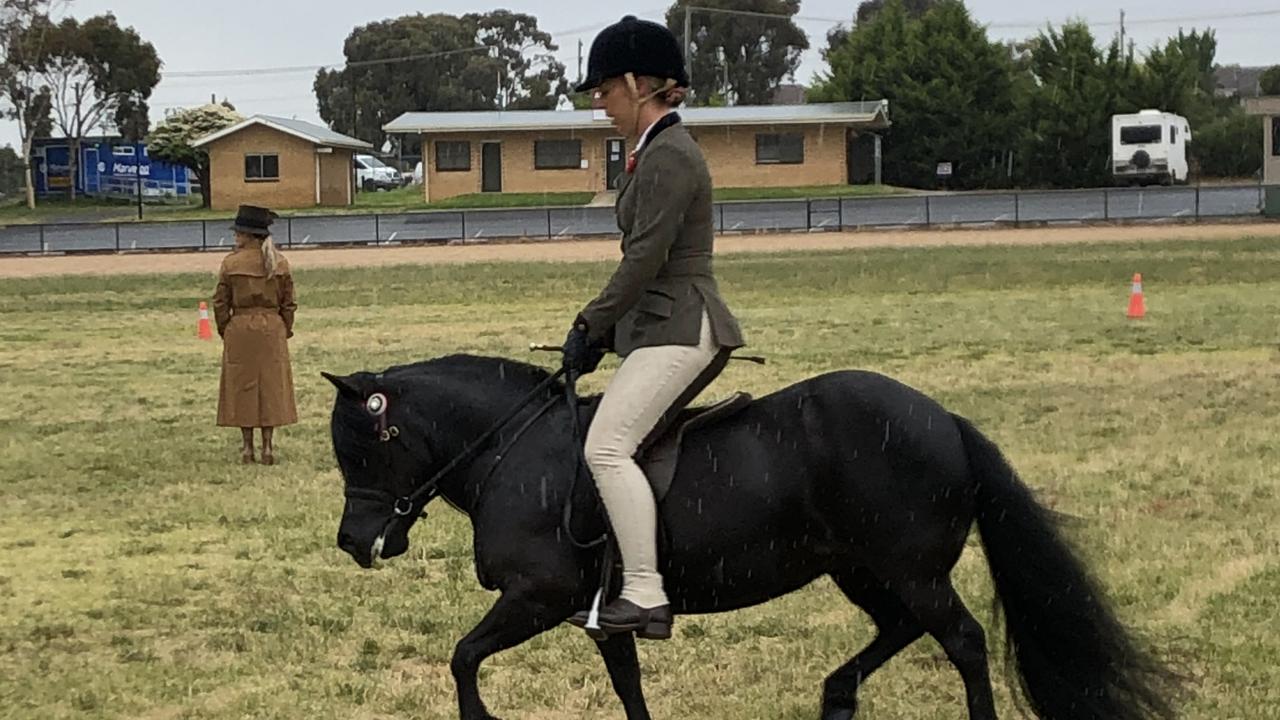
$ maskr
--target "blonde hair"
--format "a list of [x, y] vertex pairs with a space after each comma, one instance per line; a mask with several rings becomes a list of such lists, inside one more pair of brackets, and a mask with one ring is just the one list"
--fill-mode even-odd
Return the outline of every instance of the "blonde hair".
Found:
[[262, 243], [263, 266], [267, 277], [269, 278], [275, 275], [279, 266], [280, 255], [270, 235], [263, 236]]
[[[686, 96], [687, 92], [685, 88], [677, 87], [675, 79], [665, 79], [652, 76], [643, 76], [639, 78], [628, 72], [625, 77], [626, 83], [640, 105], [654, 98], [662, 104], [668, 107], [675, 108], [682, 104]], [[641, 95], [638, 86], [638, 81], [643, 81], [647, 86], [649, 90], [648, 94]]]

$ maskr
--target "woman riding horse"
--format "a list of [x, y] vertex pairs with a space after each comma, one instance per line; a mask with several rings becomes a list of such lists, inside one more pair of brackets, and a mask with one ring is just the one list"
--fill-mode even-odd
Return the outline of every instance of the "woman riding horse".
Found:
[[[623, 562], [623, 588], [620, 596], [599, 611], [599, 627], [607, 633], [636, 632], [640, 638], [665, 639], [671, 636], [672, 614], [658, 569], [655, 502], [649, 482], [633, 457], [645, 439], [705, 388], [721, 372], [730, 351], [745, 344], [737, 323], [720, 296], [712, 270], [713, 232], [711, 179], [703, 155], [674, 110], [682, 101], [688, 80], [678, 42], [666, 27], [629, 16], [599, 33], [590, 52], [587, 78], [576, 90], [593, 92], [593, 107], [604, 110], [616, 129], [637, 144], [629, 156], [617, 203], [618, 224], [623, 233], [623, 258], [604, 290], [579, 313], [564, 344], [564, 365], [572, 377], [594, 371], [607, 346], [626, 358], [609, 383], [586, 437], [586, 460], [602, 497]], [[585, 627], [589, 614], [584, 611], [570, 621]]]

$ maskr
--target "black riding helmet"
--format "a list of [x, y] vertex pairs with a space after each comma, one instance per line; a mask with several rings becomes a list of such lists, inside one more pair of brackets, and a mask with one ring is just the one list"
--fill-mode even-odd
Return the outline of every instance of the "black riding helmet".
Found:
[[638, 77], [647, 76], [674, 80], [677, 87], [688, 87], [689, 82], [680, 45], [670, 30], [665, 26], [628, 15], [601, 31], [594, 40], [589, 54], [587, 76], [576, 88], [577, 93], [597, 89], [605, 80], [631, 73]]

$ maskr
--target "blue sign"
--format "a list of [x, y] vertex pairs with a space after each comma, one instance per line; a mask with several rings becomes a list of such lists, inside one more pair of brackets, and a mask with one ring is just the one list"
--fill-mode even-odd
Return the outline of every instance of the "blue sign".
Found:
[[[105, 139], [82, 142], [74, 182], [77, 193], [90, 196], [136, 196], [138, 192], [138, 176], [142, 178], [143, 197], [186, 197], [200, 192], [193, 173], [184, 166], [151, 159], [144, 144]], [[43, 196], [67, 194], [72, 184], [69, 143], [62, 139], [36, 140], [33, 149], [33, 165], [36, 193]]]

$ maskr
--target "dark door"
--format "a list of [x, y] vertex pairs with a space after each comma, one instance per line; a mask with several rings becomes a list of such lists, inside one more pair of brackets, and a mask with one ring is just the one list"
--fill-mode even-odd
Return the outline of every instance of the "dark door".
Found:
[[626, 166], [625, 155], [625, 145], [623, 139], [607, 139], [606, 144], [606, 189], [615, 190], [619, 187]]
[[502, 192], [502, 172], [501, 143], [482, 143], [482, 192]]
[[875, 135], [870, 133], [851, 133], [846, 141], [847, 157], [848, 183], [852, 185], [861, 185], [875, 183]]

